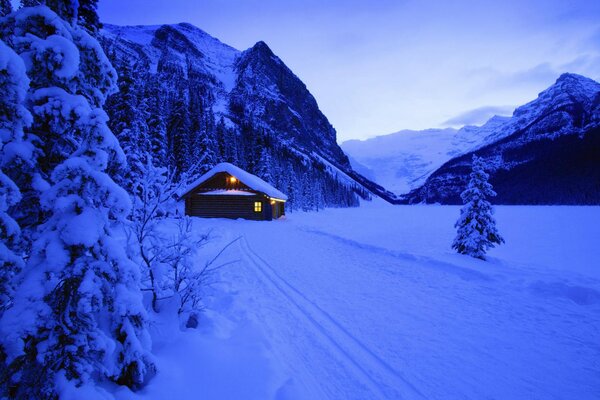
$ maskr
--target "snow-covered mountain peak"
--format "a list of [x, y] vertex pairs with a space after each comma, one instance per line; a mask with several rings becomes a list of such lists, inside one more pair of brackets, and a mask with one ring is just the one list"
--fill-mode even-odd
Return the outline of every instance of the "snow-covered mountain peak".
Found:
[[572, 73], [564, 73], [557, 79], [556, 83], [547, 90], [548, 91], [558, 88], [562, 91], [587, 97], [594, 96], [600, 91], [600, 84], [592, 79], [584, 76]]
[[156, 68], [158, 62], [167, 60], [183, 67], [189, 62], [194, 62], [194, 59], [201, 59], [202, 63], [195, 63], [198, 67], [203, 66], [204, 72], [215, 77], [225, 91], [230, 92], [234, 85], [236, 77], [234, 72], [234, 68], [237, 57], [242, 53], [238, 50], [223, 43], [202, 30], [188, 23], [181, 23], [169, 25], [135, 26], [118, 26], [106, 24], [103, 30], [103, 37], [119, 39], [120, 43], [129, 42], [129, 52], [138, 55], [142, 52], [148, 57], [148, 61]]
[[536, 99], [520, 107], [515, 110], [514, 116], [519, 118], [537, 115], [548, 111], [554, 109], [577, 103], [585, 107], [589, 107], [596, 96], [600, 91], [600, 84], [591, 79], [580, 75], [570, 73], [566, 73], [561, 75], [553, 85], [540, 93]]
[[536, 99], [518, 108], [508, 120], [494, 120], [481, 127], [489, 130], [490, 134], [477, 146], [447, 162], [430, 176], [422, 187], [414, 190], [405, 197], [411, 202], [429, 202], [458, 203], [470, 170], [472, 152], [486, 160], [487, 170], [499, 196], [494, 201], [511, 204], [596, 204], [598, 200], [597, 182], [598, 178], [598, 133], [600, 129], [600, 84], [591, 79], [575, 74], [562, 74], [553, 85], [540, 93]]
[[[539, 125], [539, 129], [532, 130], [532, 134], [542, 134], [556, 137], [561, 135], [574, 133], [588, 122], [580, 117], [593, 114], [594, 101], [600, 92], [600, 84], [589, 78], [580, 75], [569, 73], [563, 73], [553, 85], [540, 93], [537, 98], [526, 104], [517, 108], [510, 119], [500, 126], [496, 128], [494, 132], [486, 138], [485, 144], [492, 143], [518, 131], [526, 129], [533, 124]], [[556, 130], [550, 128], [556, 125], [556, 120], [564, 113], [569, 115], [570, 123], [565, 125], [564, 129]]]
[[247, 51], [260, 52], [268, 55], [272, 55], [273, 53], [269, 46], [263, 41], [258, 41]]

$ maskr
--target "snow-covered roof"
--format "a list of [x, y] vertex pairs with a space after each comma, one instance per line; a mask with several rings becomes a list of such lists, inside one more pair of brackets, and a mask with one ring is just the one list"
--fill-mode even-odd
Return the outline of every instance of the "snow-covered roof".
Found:
[[283, 200], [288, 200], [287, 196], [257, 176], [253, 175], [230, 163], [220, 163], [185, 188], [180, 194], [180, 198], [186, 195], [198, 186], [218, 173], [224, 172], [231, 175], [252, 189], [263, 193], [272, 198]]
[[235, 195], [248, 196], [252, 196], [256, 194], [253, 192], [241, 190], [231, 190], [221, 189], [219, 190], [215, 190], [197, 193], [197, 195]]

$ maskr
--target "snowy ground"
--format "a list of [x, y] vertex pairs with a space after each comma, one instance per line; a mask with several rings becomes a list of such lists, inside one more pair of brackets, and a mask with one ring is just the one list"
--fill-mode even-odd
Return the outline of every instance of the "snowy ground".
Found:
[[142, 393], [119, 392], [122, 399], [197, 399], [579, 399], [600, 399], [600, 207], [497, 207], [498, 227], [508, 243], [491, 251], [488, 263], [455, 254], [449, 249], [459, 208], [436, 206], [391, 206], [376, 202], [357, 209], [333, 209], [322, 212], [289, 214], [284, 221], [262, 222], [196, 219], [197, 230], [212, 229], [216, 245], [240, 237], [225, 258], [240, 261], [222, 270], [221, 280], [210, 297], [199, 330], [180, 331], [169, 321], [156, 322], [154, 347], [160, 372]]

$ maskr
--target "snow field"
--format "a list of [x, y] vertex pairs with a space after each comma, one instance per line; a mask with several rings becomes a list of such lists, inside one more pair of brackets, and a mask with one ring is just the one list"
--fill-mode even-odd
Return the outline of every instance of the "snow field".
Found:
[[167, 366], [143, 393], [128, 398], [153, 398], [168, 386], [182, 398], [197, 398], [292, 399], [594, 399], [600, 396], [600, 286], [599, 256], [600, 207], [497, 207], [498, 228], [508, 243], [490, 251], [486, 262], [455, 254], [450, 249], [459, 208], [442, 206], [392, 206], [374, 201], [356, 209], [330, 209], [317, 213], [293, 213], [283, 220], [265, 222], [195, 219], [197, 229], [212, 229], [219, 244], [241, 237], [227, 257], [240, 261], [221, 270], [220, 282], [207, 299], [207, 310], [200, 321], [200, 329], [173, 333], [157, 353], [159, 367]]

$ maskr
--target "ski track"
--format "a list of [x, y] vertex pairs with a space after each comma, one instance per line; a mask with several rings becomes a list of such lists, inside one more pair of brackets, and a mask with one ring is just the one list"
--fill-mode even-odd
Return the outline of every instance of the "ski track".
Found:
[[361, 382], [366, 382], [371, 393], [386, 399], [425, 399], [424, 395], [413, 385], [397, 371], [379, 357], [326, 312], [278, 274], [273, 267], [255, 252], [250, 246], [245, 236], [240, 240], [240, 248], [245, 257], [260, 275], [295, 308], [302, 318], [308, 321], [313, 330], [331, 344], [338, 357], [342, 359], [344, 368], [352, 370], [354, 374], [359, 376]]

